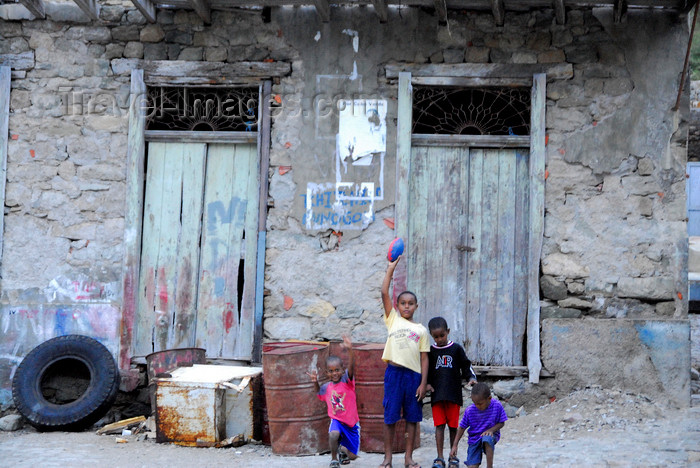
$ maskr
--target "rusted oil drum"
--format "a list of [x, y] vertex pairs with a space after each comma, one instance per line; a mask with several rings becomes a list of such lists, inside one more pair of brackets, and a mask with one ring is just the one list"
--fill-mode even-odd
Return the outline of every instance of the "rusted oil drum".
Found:
[[302, 344], [297, 346], [275, 347], [263, 352], [263, 369], [268, 420], [272, 448], [274, 453], [285, 455], [309, 455], [328, 451], [328, 433], [329, 421], [325, 404], [316, 397], [315, 386], [306, 372], [317, 371], [321, 382], [325, 375], [325, 367], [328, 350], [328, 344]]
[[[361, 442], [360, 447], [362, 451], [380, 453], [384, 453], [384, 411], [383, 404], [384, 388], [383, 384], [384, 374], [387, 364], [381, 360], [384, 344], [364, 344], [353, 347], [355, 358], [355, 371], [357, 406], [361, 429]], [[405, 420], [401, 419], [396, 424], [396, 430], [391, 452], [405, 452], [406, 432]], [[419, 424], [414, 441], [414, 448], [419, 447], [420, 441]]]

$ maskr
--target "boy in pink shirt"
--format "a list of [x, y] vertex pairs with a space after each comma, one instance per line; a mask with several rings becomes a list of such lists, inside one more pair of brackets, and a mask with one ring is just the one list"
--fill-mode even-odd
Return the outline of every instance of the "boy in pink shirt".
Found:
[[357, 412], [354, 373], [354, 358], [351, 341], [347, 336], [343, 336], [344, 345], [348, 351], [349, 358], [348, 369], [344, 371], [342, 360], [337, 356], [329, 356], [326, 361], [327, 373], [330, 380], [319, 387], [317, 375], [315, 371], [309, 374], [317, 389], [319, 399], [327, 403], [328, 415], [331, 419], [329, 430], [329, 443], [331, 451], [332, 460], [329, 468], [337, 468], [341, 464], [347, 464], [352, 460], [356, 459], [359, 451], [360, 435], [359, 417]]

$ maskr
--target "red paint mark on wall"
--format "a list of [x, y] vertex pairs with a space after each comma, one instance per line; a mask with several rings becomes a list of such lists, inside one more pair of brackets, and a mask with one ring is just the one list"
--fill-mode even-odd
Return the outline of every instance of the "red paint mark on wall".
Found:
[[549, 176], [549, 171], [547, 170], [545, 170], [545, 177], [544, 175], [545, 180], [547, 180]]
[[564, 155], [566, 152], [566, 150], [562, 148], [561, 148], [557, 151], [562, 155]]
[[683, 299], [683, 296], [681, 292], [677, 292], [677, 295], [680, 301], [681, 300]]
[[18, 140], [19, 136], [18, 134], [12, 134], [11, 137], [12, 140]]
[[159, 307], [161, 311], [168, 311], [168, 291], [167, 289], [166, 274], [163, 266], [159, 269], [158, 282], [159, 290], [158, 294], [159, 300]]
[[279, 168], [278, 170], [280, 175], [283, 175], [290, 171], [292, 168], [292, 166], [279, 166]]
[[545, 146], [547, 146], [549, 141], [549, 136], [547, 133], [545, 136]]
[[284, 145], [287, 149], [291, 148], [292, 144], [290, 142], [286, 142]]
[[395, 222], [394, 218], [387, 218], [383, 219], [384, 224], [391, 229], [394, 229], [395, 227]]
[[278, 94], [277, 93], [274, 97], [274, 99], [277, 104], [281, 104], [282, 100], [281, 96]]
[[31, 158], [35, 158], [36, 154], [34, 149], [32, 149], [31, 148], [30, 153]]
[[284, 309], [288, 311], [293, 305], [294, 301], [291, 297], [285, 295], [284, 298]]

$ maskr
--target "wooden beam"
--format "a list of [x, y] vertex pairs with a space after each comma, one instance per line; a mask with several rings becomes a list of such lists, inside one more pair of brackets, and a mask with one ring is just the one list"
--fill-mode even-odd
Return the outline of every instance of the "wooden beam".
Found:
[[436, 13], [439, 21], [442, 25], [447, 23], [447, 7], [446, 0], [434, 0], [434, 4]]
[[234, 132], [212, 131], [182, 131], [160, 130], [145, 130], [145, 139], [149, 142], [180, 142], [209, 143], [257, 143], [257, 132]]
[[322, 22], [326, 23], [330, 22], [330, 5], [328, 0], [313, 0], [313, 3], [320, 18]]
[[[410, 72], [400, 72], [398, 76], [398, 92], [396, 140], [396, 167], [394, 224], [394, 236], [404, 238], [406, 252], [410, 250], [411, 240], [408, 236], [409, 230], [409, 204], [411, 165], [411, 137], [413, 122], [412, 113], [413, 109], [411, 76]], [[407, 260], [399, 262], [394, 272], [392, 297], [395, 301], [397, 294], [407, 289], [408, 275]]]
[[73, 0], [79, 7], [87, 16], [93, 20], [99, 20], [99, 15], [100, 7], [99, 3], [95, 0]]
[[503, 0], [491, 0], [491, 7], [495, 22], [496, 26], [503, 26], [504, 22], [505, 11], [504, 4]]
[[[5, 202], [5, 190], [7, 175], [7, 166], [9, 127], [10, 94], [11, 90], [11, 70], [9, 66], [0, 66], [0, 199], [3, 207]], [[0, 261], [2, 258], [2, 250], [4, 239], [3, 235], [4, 231], [4, 216], [0, 216]]]
[[[472, 367], [477, 376], [509, 377], [529, 376], [529, 369], [525, 366], [478, 366], [474, 365]], [[542, 368], [539, 373], [539, 377], [554, 377], [554, 374]]]
[[417, 146], [465, 147], [513, 148], [530, 148], [530, 137], [526, 135], [524, 136], [498, 135], [453, 135], [421, 134], [413, 134], [411, 138], [412, 145]]
[[565, 9], [564, 0], [553, 0], [553, 5], [555, 13], [555, 17], [558, 24], [562, 25], [566, 23], [566, 14]]
[[412, 77], [412, 84], [423, 86], [443, 86], [466, 87], [501, 86], [502, 87], [530, 87], [532, 84], [532, 77], [512, 78], [479, 78], [457, 77]]
[[117, 75], [129, 73], [135, 69], [143, 69], [146, 80], [150, 82], [159, 77], [189, 77], [193, 79], [207, 79], [213, 82], [220, 78], [239, 79], [249, 77], [279, 77], [288, 75], [291, 71], [291, 64], [283, 62], [238, 62], [234, 63], [214, 62], [166, 61], [146, 61], [138, 59], [112, 59], [111, 64], [112, 71]]
[[388, 8], [386, 0], [371, 0], [372, 5], [374, 6], [375, 12], [379, 18], [381, 23], [386, 23], [388, 20]]
[[208, 0], [188, 0], [188, 2], [205, 24], [211, 24], [211, 8]]
[[510, 78], [523, 78], [532, 79], [533, 74], [546, 73], [548, 81], [559, 79], [573, 79], [573, 68], [571, 64], [504, 64], [482, 63], [442, 64], [387, 64], [385, 70], [387, 79], [397, 79], [400, 72], [410, 72], [412, 77], [451, 77], [474, 78], [497, 78], [501, 79]]
[[615, 0], [613, 8], [613, 17], [614, 23], [620, 23], [623, 17], [627, 10], [628, 5], [626, 0]]
[[536, 74], [533, 78], [530, 134], [531, 138], [529, 162], [529, 227], [527, 275], [527, 338], [526, 349], [530, 383], [538, 383], [542, 366], [540, 358], [540, 301], [539, 288], [540, 264], [544, 231], [545, 164], [545, 152], [546, 128], [545, 121], [546, 99], [546, 78], [544, 74]]
[[20, 3], [32, 13], [37, 19], [45, 19], [46, 17], [45, 8], [42, 0], [20, 0]]
[[156, 7], [154, 3], [150, 0], [131, 0], [134, 5], [142, 14], [148, 22], [152, 23], [156, 23]]
[[34, 68], [35, 64], [35, 57], [33, 51], [28, 51], [17, 54], [0, 54], [0, 66], [6, 66], [15, 71], [20, 70], [30, 70]]

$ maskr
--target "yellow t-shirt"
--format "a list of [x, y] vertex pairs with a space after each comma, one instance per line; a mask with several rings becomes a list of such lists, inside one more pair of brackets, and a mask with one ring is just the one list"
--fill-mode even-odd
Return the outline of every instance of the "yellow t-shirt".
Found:
[[404, 318], [393, 308], [388, 316], [384, 315], [384, 320], [388, 330], [388, 336], [382, 357], [384, 361], [389, 362], [390, 361], [421, 374], [421, 365], [420, 352], [429, 352], [430, 348], [430, 343], [428, 337], [428, 331], [422, 324], [409, 321]]

